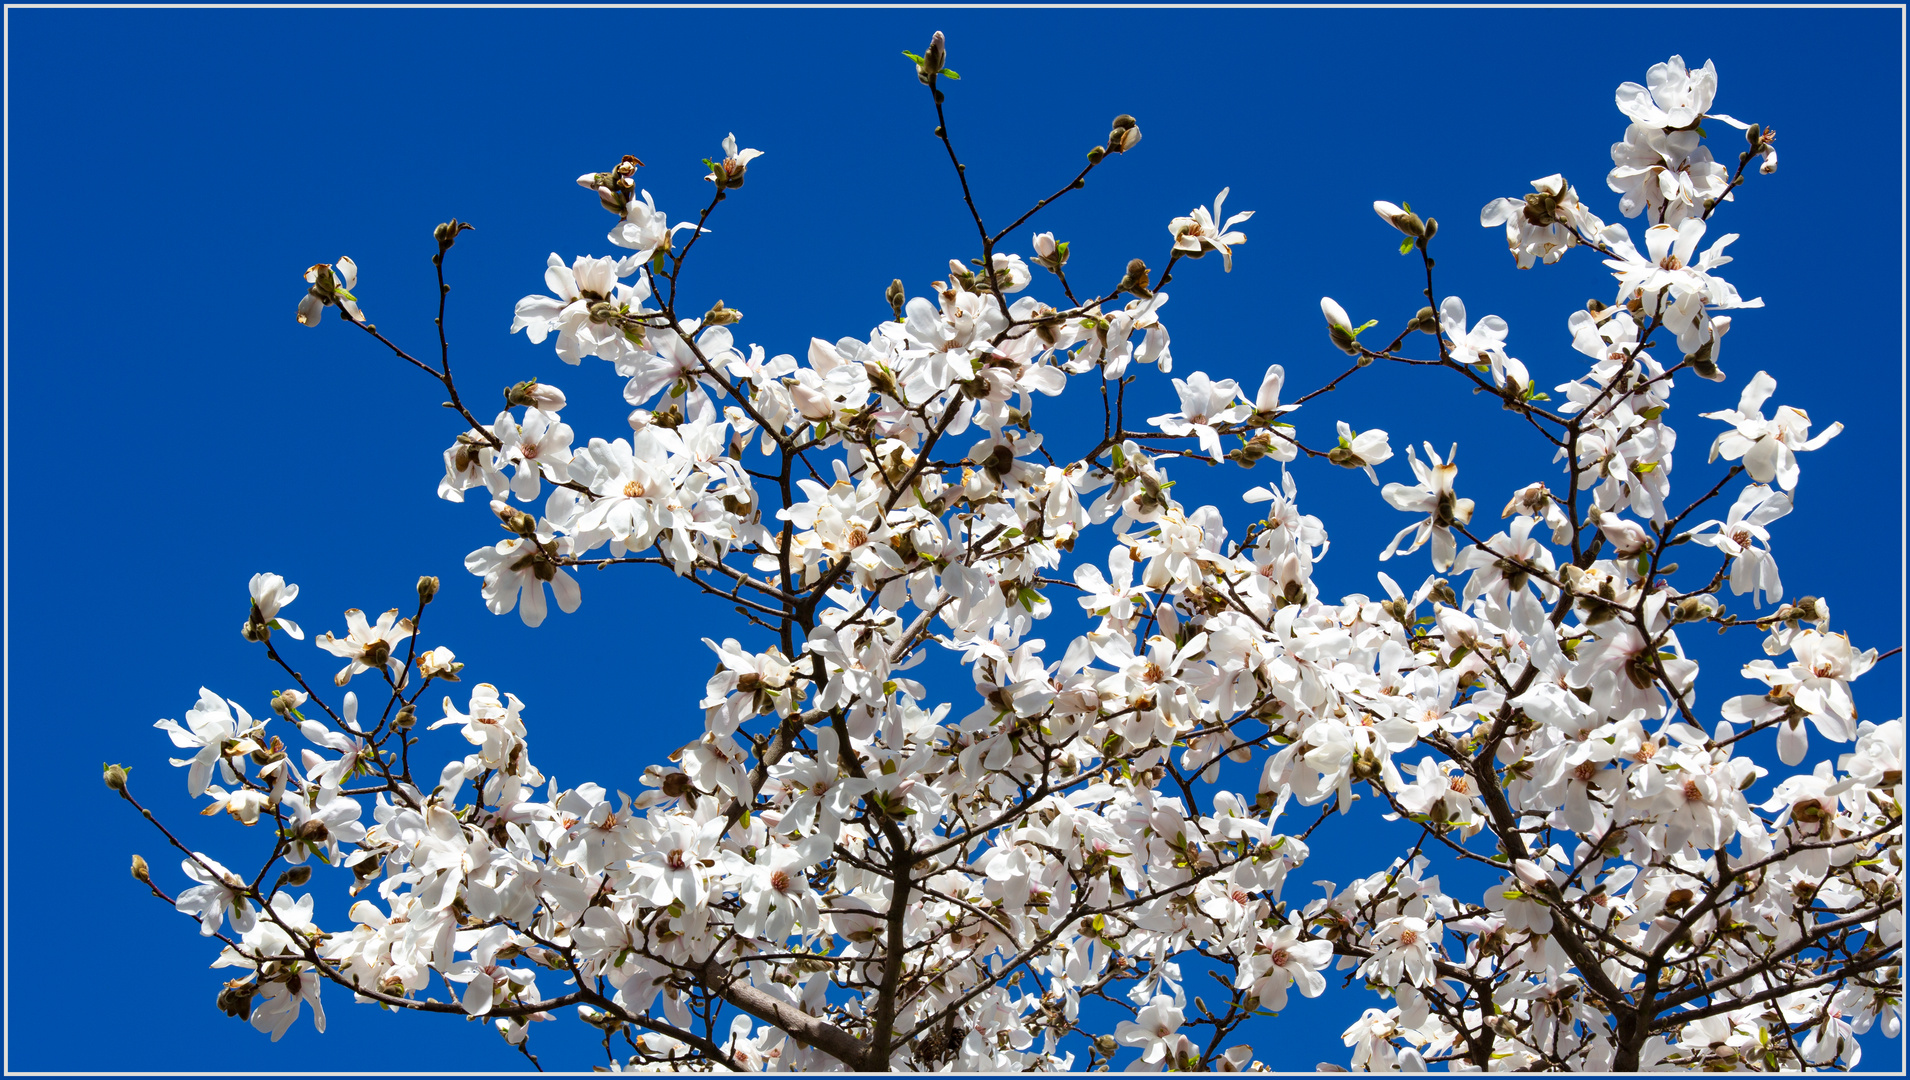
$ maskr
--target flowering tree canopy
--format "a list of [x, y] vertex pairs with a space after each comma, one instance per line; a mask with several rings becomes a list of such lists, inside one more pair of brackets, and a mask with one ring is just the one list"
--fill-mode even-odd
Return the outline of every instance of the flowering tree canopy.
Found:
[[[1775, 132], [1713, 111], [1718, 75], [1674, 57], [1616, 91], [1625, 126], [1607, 181], [1628, 224], [1603, 222], [1559, 174], [1482, 209], [1520, 266], [1601, 258], [1617, 285], [1566, 318], [1583, 374], [1545, 392], [1507, 348], [1508, 323], [1437, 290], [1434, 218], [1384, 200], [1374, 210], [1424, 268], [1424, 292], [1388, 330], [1321, 300], [1334, 377], [1296, 389], [1279, 363], [1243, 381], [1175, 367], [1164, 312], [1179, 275], [1247, 258], [1251, 215], [1216, 199], [1166, 223], [1165, 248], [1099, 284], [1069, 280], [1069, 243], [1030, 223], [1143, 138], [1123, 114], [1073, 177], [1008, 224], [983, 220], [949, 127], [947, 49], [939, 32], [913, 63], [975, 227], [975, 242], [923, 296], [894, 281], [889, 322], [777, 356], [736, 336], [742, 312], [678, 290], [687, 261], [762, 154], [729, 136], [706, 162], [709, 202], [674, 222], [639, 183], [635, 156], [577, 179], [612, 217], [608, 256], [549, 257], [546, 294], [520, 300], [510, 331], [622, 378], [630, 430], [585, 436], [564, 421], [565, 392], [532, 379], [512, 385], [494, 418], [460, 392], [443, 329], [444, 261], [471, 225], [438, 225], [439, 351], [409, 351], [380, 332], [351, 258], [310, 266], [297, 322], [318, 328], [329, 312], [438, 384], [461, 425], [444, 451], [441, 499], [483, 499], [508, 536], [465, 557], [491, 611], [536, 625], [583, 602], [580, 567], [673, 575], [736, 612], [735, 636], [712, 641], [703, 734], [624, 784], [559, 786], [533, 764], [527, 705], [424, 636], [435, 577], [397, 607], [312, 637], [286, 614], [300, 590], [274, 573], [254, 575], [243, 633], [278, 670], [269, 698], [202, 691], [183, 721], [162, 720], [193, 799], [276, 838], [264, 863], [232, 869], [168, 831], [115, 764], [104, 779], [172, 842], [184, 882], [134, 856], [133, 875], [221, 943], [219, 1007], [277, 1039], [303, 1016], [322, 1030], [325, 999], [487, 1019], [532, 1062], [543, 1038], [601, 1040], [609, 1069], [1008, 1070], [1292, 1068], [1245, 1039], [1294, 996], [1343, 995], [1351, 1070], [1854, 1067], [1872, 1025], [1895, 1038], [1902, 1018], [1904, 724], [1859, 722], [1849, 685], [1880, 658], [1834, 631], [1825, 599], [1785, 596], [1769, 528], [1799, 499], [1801, 457], [1841, 431], [1772, 400], [1774, 380], [1752, 374], [1735, 409], [1708, 413], [1707, 473], [1674, 493], [1669, 403], [1678, 377], [1727, 381], [1721, 342], [1747, 300], [1721, 275], [1733, 239], [1712, 222], [1753, 175], [1776, 171]], [[1457, 445], [1394, 448], [1387, 433], [1309, 415], [1386, 367], [1518, 418], [1534, 463], [1491, 526], [1458, 483]], [[1334, 467], [1365, 472], [1405, 525], [1349, 546], [1389, 564], [1374, 594], [1326, 598], [1313, 581], [1328, 525], [1302, 509], [1300, 479]], [[1409, 840], [1353, 881], [1296, 883], [1315, 829], [1359, 801], [1381, 806]], [[1740, 670], [1753, 691], [1702, 704], [1681, 633], [1758, 643]], [[1076, 446], [1044, 441], [1039, 411], [1072, 382], [1102, 403], [1100, 431]], [[1182, 505], [1170, 470], [1256, 469], [1230, 507]], [[346, 921], [320, 927], [313, 889], [327, 881], [353, 896]], [[972, 695], [928, 674], [936, 658], [974, 683]], [[1775, 731], [1775, 763], [1744, 752], [1763, 731]], [[1705, 140], [1728, 127], [1745, 142], [1716, 156]]]

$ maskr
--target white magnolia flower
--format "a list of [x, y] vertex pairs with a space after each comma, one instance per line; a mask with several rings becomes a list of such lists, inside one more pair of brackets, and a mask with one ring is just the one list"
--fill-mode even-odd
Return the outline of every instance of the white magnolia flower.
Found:
[[1233, 226], [1252, 218], [1254, 211], [1242, 212], [1227, 218], [1223, 224], [1215, 225], [1222, 212], [1222, 205], [1231, 188], [1223, 188], [1216, 198], [1211, 214], [1205, 207], [1196, 207], [1189, 216], [1177, 217], [1170, 222], [1170, 233], [1175, 237], [1174, 250], [1185, 254], [1191, 258], [1199, 258], [1216, 249], [1222, 253], [1224, 269], [1230, 273], [1232, 246], [1245, 243], [1247, 238], [1244, 234], [1233, 230]]
[[[1425, 520], [1401, 530], [1379, 557], [1383, 562], [1396, 554], [1412, 554], [1430, 539], [1433, 544], [1433, 565], [1439, 571], [1451, 569], [1457, 550], [1451, 527], [1468, 525], [1474, 510], [1473, 500], [1456, 496], [1453, 486], [1457, 470], [1452, 458], [1456, 453], [1456, 444], [1443, 462], [1429, 443], [1424, 445], [1428, 460], [1423, 464], [1408, 446], [1408, 458], [1418, 482], [1414, 487], [1391, 482], [1382, 489], [1382, 497], [1395, 508], [1406, 512], [1427, 514]], [[1401, 550], [1400, 546], [1410, 534], [1413, 538], [1411, 545]]]
[[1800, 473], [1795, 453], [1817, 449], [1843, 431], [1841, 423], [1834, 423], [1814, 438], [1810, 437], [1811, 420], [1804, 410], [1781, 405], [1768, 421], [1762, 414], [1762, 406], [1774, 390], [1777, 382], [1762, 370], [1746, 385], [1737, 409], [1700, 414], [1706, 418], [1726, 421], [1734, 428], [1715, 438], [1709, 459], [1742, 460], [1747, 473], [1760, 484], [1777, 483], [1786, 493], [1795, 489]]
[[315, 640], [319, 647], [337, 657], [346, 658], [348, 662], [335, 677], [335, 684], [345, 686], [353, 676], [370, 670], [388, 668], [392, 678], [402, 680], [405, 667], [404, 659], [396, 654], [396, 646], [412, 636], [415, 627], [408, 617], [402, 618], [395, 607], [382, 614], [375, 625], [369, 623], [361, 610], [349, 608], [345, 613], [348, 629], [348, 638], [338, 639], [329, 631]]
[[356, 286], [356, 264], [348, 257], [341, 257], [335, 266], [321, 263], [308, 268], [304, 276], [310, 287], [297, 308], [297, 319], [301, 325], [317, 327], [326, 307], [335, 305], [341, 307], [341, 313], [354, 322], [363, 322], [361, 312], [351, 292]]
[[296, 599], [299, 590], [297, 585], [288, 583], [277, 574], [263, 573], [253, 575], [248, 585], [254, 613], [252, 619], [253, 624], [282, 630], [294, 639], [303, 640], [303, 630], [293, 621], [280, 617], [280, 611]]

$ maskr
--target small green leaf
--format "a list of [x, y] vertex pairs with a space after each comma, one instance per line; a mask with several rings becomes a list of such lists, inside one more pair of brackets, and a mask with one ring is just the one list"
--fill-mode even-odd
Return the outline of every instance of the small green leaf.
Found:
[[1399, 249], [1399, 254], [1404, 255], [1408, 254], [1411, 250], [1413, 246], [1413, 239], [1409, 237], [1401, 241]]
[[903, 50], [902, 54], [919, 65], [923, 62], [923, 57], [907, 50]]
[[959, 74], [952, 69], [947, 68], [943, 68], [939, 74], [958, 81], [960, 80]]

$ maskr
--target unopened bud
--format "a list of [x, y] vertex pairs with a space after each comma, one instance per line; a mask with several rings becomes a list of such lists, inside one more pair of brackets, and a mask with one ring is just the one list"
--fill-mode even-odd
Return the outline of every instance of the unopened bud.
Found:
[[395, 727], [400, 730], [407, 730], [415, 726], [416, 720], [415, 710], [412, 705], [406, 704], [400, 708], [393, 721]]
[[310, 880], [312, 872], [310, 865], [298, 865], [289, 868], [279, 876], [278, 881], [279, 886], [299, 887], [304, 885]]
[[417, 582], [417, 590], [421, 603], [428, 604], [435, 598], [440, 588], [440, 580], [434, 576], [421, 576]]
[[1087, 153], [1087, 158], [1091, 164], [1098, 164], [1105, 156], [1107, 152], [1106, 148], [1101, 146], [1096, 146], [1089, 149]]
[[227, 982], [217, 995], [216, 1002], [221, 1011], [235, 1018], [246, 1019], [250, 1015], [253, 999], [257, 991], [257, 985], [247, 980], [233, 980]]
[[103, 766], [103, 780], [108, 788], [116, 792], [123, 792], [127, 785], [127, 771], [123, 766], [116, 764], [108, 764]]
[[536, 532], [536, 520], [526, 513], [501, 501], [493, 501], [492, 506], [493, 511], [506, 529], [526, 539], [534, 538]]
[[1439, 327], [1437, 315], [1433, 308], [1426, 306], [1419, 309], [1408, 328], [1412, 330], [1435, 335], [1439, 333]]
[[739, 310], [727, 308], [720, 298], [703, 317], [703, 325], [708, 326], [720, 326], [733, 324], [740, 321], [744, 315]]
[[1122, 114], [1114, 119], [1107, 143], [1107, 151], [1114, 153], [1123, 153], [1137, 145], [1142, 138], [1142, 134], [1134, 117], [1127, 114]]
[[1375, 212], [1384, 220], [1403, 233], [1416, 239], [1426, 236], [1425, 224], [1417, 215], [1395, 204], [1385, 201], [1377, 201], [1372, 204]]
[[321, 821], [315, 818], [307, 820], [299, 826], [296, 832], [297, 839], [308, 844], [321, 844], [330, 839], [329, 828]]
[[896, 319], [901, 322], [906, 301], [906, 292], [903, 282], [898, 278], [892, 280], [885, 292], [885, 298], [890, 305]]
[[556, 413], [567, 405], [567, 398], [559, 388], [541, 383], [534, 378], [513, 385], [505, 389], [504, 394], [507, 406], [536, 408], [547, 413]]
[[934, 75], [943, 70], [946, 59], [946, 49], [945, 38], [942, 32], [938, 30], [933, 35], [930, 43], [918, 67], [918, 79], [925, 85], [930, 83]]
[[454, 245], [459, 234], [463, 231], [474, 230], [474, 225], [459, 221], [455, 219], [437, 225], [434, 230], [434, 237], [438, 244], [440, 255]]
[[147, 863], [141, 855], [134, 853], [132, 857], [130, 871], [132, 876], [140, 882], [150, 884], [150, 871]]
[[1148, 299], [1153, 295], [1149, 287], [1150, 270], [1142, 259], [1134, 258], [1128, 264], [1125, 275], [1117, 290], [1127, 292], [1141, 299]]

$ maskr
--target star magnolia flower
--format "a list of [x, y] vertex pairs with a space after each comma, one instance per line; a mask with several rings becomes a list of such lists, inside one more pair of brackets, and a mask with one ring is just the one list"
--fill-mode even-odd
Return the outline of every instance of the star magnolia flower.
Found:
[[595, 355], [617, 364], [638, 348], [625, 337], [621, 323], [646, 312], [641, 303], [649, 297], [649, 287], [641, 278], [635, 286], [622, 284], [618, 279], [636, 271], [641, 264], [632, 259], [580, 257], [568, 268], [556, 253], [550, 254], [544, 278], [552, 296], [528, 295], [518, 302], [510, 332], [524, 331], [533, 343], [542, 343], [552, 330], [559, 332], [555, 351], [567, 364], [578, 364], [584, 356]]
[[1759, 484], [1746, 486], [1723, 521], [1709, 520], [1691, 529], [1691, 542], [1713, 547], [1732, 559], [1729, 581], [1734, 594], [1753, 593], [1753, 603], [1761, 603], [1760, 593], [1772, 603], [1782, 599], [1783, 591], [1775, 561], [1769, 549], [1770, 535], [1765, 527], [1790, 513], [1793, 504], [1790, 496]]
[[1224, 188], [1216, 198], [1211, 214], [1205, 207], [1195, 207], [1190, 216], [1176, 217], [1170, 223], [1170, 232], [1175, 238], [1173, 249], [1192, 258], [1199, 258], [1216, 249], [1222, 253], [1224, 269], [1230, 273], [1232, 246], [1247, 242], [1247, 236], [1232, 230], [1233, 226], [1252, 218], [1254, 211], [1243, 212], [1227, 218], [1223, 224], [1217, 226], [1216, 221], [1220, 216], [1224, 200], [1231, 188]]
[[739, 187], [743, 185], [748, 164], [764, 152], [754, 149], [739, 150], [735, 135], [730, 132], [722, 142], [723, 158], [720, 162], [712, 163], [712, 169], [705, 179], [717, 184], [719, 189]]
[[1333, 958], [1332, 942], [1325, 940], [1303, 940], [1301, 924], [1297, 920], [1283, 925], [1271, 932], [1262, 931], [1248, 963], [1240, 967], [1235, 984], [1237, 989], [1250, 989], [1262, 1006], [1277, 1012], [1287, 1007], [1287, 986], [1296, 984], [1303, 997], [1319, 997], [1326, 985], [1322, 970]]
[[1406, 981], [1417, 987], [1426, 987], [1432, 984], [1436, 972], [1434, 950], [1439, 930], [1438, 926], [1416, 917], [1400, 916], [1385, 920], [1373, 931], [1373, 955], [1360, 965], [1359, 974], [1376, 978], [1384, 985], [1397, 986]]
[[1239, 386], [1232, 378], [1214, 382], [1203, 372], [1194, 372], [1187, 380], [1173, 379], [1181, 400], [1181, 412], [1150, 418], [1150, 422], [1172, 437], [1196, 434], [1201, 448], [1209, 453], [1216, 462], [1222, 459], [1223, 450], [1215, 426], [1235, 423], [1249, 415], [1247, 407], [1236, 403], [1239, 393]]
[[[1450, 459], [1456, 452], [1456, 444], [1449, 452], [1448, 460], [1442, 462], [1429, 443], [1424, 445], [1428, 458], [1428, 463], [1421, 463], [1408, 446], [1409, 461], [1419, 482], [1413, 487], [1391, 482], [1382, 489], [1382, 497], [1395, 508], [1407, 512], [1428, 514], [1426, 519], [1399, 532], [1380, 556], [1382, 562], [1396, 554], [1412, 554], [1430, 539], [1433, 543], [1433, 561], [1435, 568], [1443, 572], [1451, 568], [1457, 548], [1450, 527], [1469, 523], [1474, 509], [1474, 500], [1456, 497], [1453, 487], [1457, 467]], [[1414, 538], [1411, 545], [1402, 551], [1398, 548], [1410, 533]]]
[[1713, 63], [1709, 60], [1696, 72], [1688, 70], [1681, 56], [1675, 55], [1666, 62], [1653, 65], [1647, 72], [1647, 86], [1628, 81], [1620, 85], [1615, 96], [1618, 108], [1637, 123], [1652, 127], [1676, 129], [1692, 126], [1700, 121], [1713, 102], [1717, 88], [1717, 76]]
[[362, 321], [361, 312], [350, 291], [356, 286], [356, 263], [348, 257], [341, 257], [335, 267], [327, 264], [315, 264], [307, 270], [304, 276], [310, 287], [296, 310], [299, 324], [316, 327], [326, 306], [338, 305], [342, 313], [355, 322]]
[[229, 913], [235, 931], [244, 934], [256, 925], [257, 913], [244, 897], [246, 886], [244, 881], [221, 864], [204, 855], [196, 853], [182, 862], [182, 868], [186, 875], [198, 884], [181, 892], [175, 902], [176, 909], [200, 919], [202, 936], [211, 936], [218, 932]]
[[1375, 484], [1379, 482], [1373, 466], [1388, 460], [1393, 456], [1387, 431], [1377, 429], [1357, 433], [1344, 421], [1337, 421], [1339, 440], [1338, 447], [1328, 453], [1329, 460], [1348, 468], [1362, 468]]
[[278, 618], [280, 610], [295, 600], [299, 590], [297, 585], [288, 583], [277, 574], [263, 573], [254, 575], [249, 581], [249, 590], [255, 615], [253, 624], [280, 629], [295, 639], [303, 641], [303, 630], [289, 619]]
[[483, 594], [488, 608], [495, 614], [505, 614], [518, 607], [525, 626], [539, 626], [547, 614], [543, 585], [548, 582], [558, 607], [567, 614], [575, 612], [581, 604], [581, 591], [575, 579], [554, 560], [543, 544], [520, 538], [511, 538], [492, 547], [480, 548], [466, 556], [465, 565], [468, 571], [484, 579]]
[[1450, 353], [1453, 361], [1469, 366], [1484, 364], [1488, 366], [1495, 385], [1522, 388], [1530, 385], [1530, 378], [1523, 364], [1505, 353], [1504, 345], [1509, 328], [1503, 319], [1495, 315], [1485, 316], [1468, 332], [1465, 304], [1457, 297], [1448, 297], [1441, 305], [1439, 319], [1441, 328], [1450, 342]]
[[335, 656], [348, 659], [348, 664], [334, 677], [335, 684], [344, 687], [354, 675], [378, 668], [389, 668], [392, 679], [403, 679], [405, 664], [395, 653], [396, 646], [413, 635], [414, 627], [409, 618], [400, 618], [398, 609], [393, 608], [382, 614], [375, 626], [368, 623], [362, 611], [352, 608], [345, 612], [349, 633], [348, 639], [339, 640], [329, 631], [316, 639], [316, 645]]
[[1173, 1006], [1173, 999], [1166, 995], [1157, 995], [1138, 1012], [1134, 1021], [1122, 1021], [1117, 1025], [1114, 1037], [1118, 1043], [1144, 1048], [1141, 1061], [1148, 1065], [1159, 1063], [1177, 1049], [1184, 1038], [1176, 1035], [1184, 1017], [1183, 1011]]
[[1768, 421], [1762, 414], [1762, 406], [1774, 390], [1777, 382], [1762, 370], [1745, 387], [1737, 409], [1700, 414], [1707, 419], [1723, 420], [1734, 427], [1714, 440], [1709, 459], [1743, 460], [1746, 471], [1762, 485], [1776, 481], [1786, 492], [1794, 490], [1800, 475], [1795, 453], [1817, 449], [1843, 431], [1838, 421], [1814, 438], [1809, 437], [1811, 421], [1806, 411], [1781, 405]]
[[255, 725], [246, 710], [202, 687], [199, 700], [187, 715], [187, 727], [182, 729], [175, 720], [163, 719], [155, 723], [155, 727], [168, 732], [175, 746], [199, 751], [190, 759], [170, 759], [174, 766], [191, 766], [188, 775], [188, 794], [196, 797], [206, 792], [216, 765], [226, 783], [239, 783], [239, 775], [228, 759], [238, 759], [261, 748], [262, 723]]

